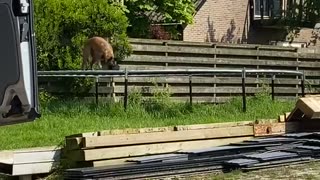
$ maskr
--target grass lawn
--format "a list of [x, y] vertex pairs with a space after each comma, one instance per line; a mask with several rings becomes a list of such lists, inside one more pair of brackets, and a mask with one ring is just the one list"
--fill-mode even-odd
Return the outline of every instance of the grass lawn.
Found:
[[71, 134], [110, 129], [153, 127], [192, 124], [256, 120], [260, 118], [277, 118], [280, 113], [291, 111], [296, 101], [288, 101], [284, 102], [278, 101], [272, 101], [270, 96], [260, 95], [253, 98], [248, 98], [247, 103], [247, 113], [242, 113], [242, 101], [241, 97], [236, 98], [227, 103], [220, 105], [198, 104], [194, 104], [193, 108], [190, 108], [187, 103], [175, 103], [171, 102], [166, 99], [149, 101], [142, 104], [135, 99], [131, 97], [127, 111], [123, 111], [122, 103], [115, 103], [113, 104], [100, 102], [96, 107], [95, 103], [82, 100], [52, 100], [41, 105], [41, 111], [42, 117], [34, 122], [14, 125], [1, 127], [0, 134], [1, 140], [0, 149], [12, 149], [45, 146], [55, 146], [64, 142], [64, 137]]

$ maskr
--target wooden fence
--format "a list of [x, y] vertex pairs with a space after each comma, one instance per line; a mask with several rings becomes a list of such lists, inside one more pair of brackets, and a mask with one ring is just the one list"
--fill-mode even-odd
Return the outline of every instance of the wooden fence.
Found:
[[[240, 45], [215, 43], [201, 43], [177, 41], [167, 41], [144, 39], [129, 39], [133, 48], [133, 54], [120, 63], [120, 69], [126, 69], [130, 70], [139, 69], [174, 69], [179, 68], [183, 69], [198, 68], [259, 69], [292, 70], [303, 70], [306, 77], [305, 88], [305, 93], [310, 94], [314, 94], [318, 92], [320, 76], [320, 54], [303, 52], [299, 49], [293, 48], [263, 45]], [[231, 97], [241, 94], [241, 76], [221, 75], [212, 77], [192, 77], [192, 81], [193, 85], [192, 92], [194, 102], [224, 102]], [[134, 89], [139, 91], [145, 96], [151, 96], [155, 89], [162, 89], [168, 87], [173, 100], [189, 100], [189, 77], [172, 77], [158, 77], [154, 78], [144, 77], [133, 77], [129, 78], [129, 93]], [[285, 99], [298, 97], [301, 93], [301, 82], [297, 76], [281, 75], [283, 76], [276, 76], [275, 83], [275, 97]], [[99, 79], [100, 85], [98, 89], [99, 94], [111, 94], [117, 99], [122, 97], [124, 92], [124, 78], [104, 78]], [[246, 92], [249, 96], [262, 91], [271, 83], [271, 77], [255, 76], [248, 76], [246, 80]], [[39, 78], [40, 83], [46, 83], [45, 78]], [[88, 93], [95, 93], [95, 87]], [[155, 82], [158, 87], [155, 87]]]

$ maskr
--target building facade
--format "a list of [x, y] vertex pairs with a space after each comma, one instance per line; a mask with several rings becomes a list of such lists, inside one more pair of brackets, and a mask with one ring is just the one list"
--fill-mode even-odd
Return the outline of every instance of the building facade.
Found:
[[[199, 0], [202, 2], [197, 4], [197, 11], [194, 17], [194, 23], [184, 27], [183, 32], [183, 41], [204, 42], [212, 42], [239, 43], [270, 44], [271, 42], [284, 41], [288, 40], [288, 35], [285, 29], [277, 26], [261, 24], [262, 20], [276, 20], [281, 18], [285, 12], [288, 4], [287, 0]], [[309, 42], [312, 38], [312, 34], [310, 29], [304, 28], [295, 37], [294, 41], [301, 42]]]

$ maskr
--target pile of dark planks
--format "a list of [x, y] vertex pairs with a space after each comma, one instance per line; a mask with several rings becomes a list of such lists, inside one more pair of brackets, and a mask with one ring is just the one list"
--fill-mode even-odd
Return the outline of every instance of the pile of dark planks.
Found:
[[254, 138], [240, 142], [227, 144], [222, 146], [212, 146], [208, 148], [202, 148], [198, 147], [194, 150], [181, 150], [176, 152], [159, 155], [131, 158], [130, 160], [126, 160], [132, 164], [111, 165], [99, 167], [76, 168], [64, 170], [64, 179], [97, 179], [101, 178], [110, 179], [133, 179], [154, 178], [165, 177], [174, 175], [218, 171], [230, 171], [236, 169], [247, 171], [265, 168], [303, 163], [314, 161], [318, 161], [320, 156], [320, 132], [309, 132], [307, 133], [297, 133], [287, 134], [269, 137], [258, 138]]

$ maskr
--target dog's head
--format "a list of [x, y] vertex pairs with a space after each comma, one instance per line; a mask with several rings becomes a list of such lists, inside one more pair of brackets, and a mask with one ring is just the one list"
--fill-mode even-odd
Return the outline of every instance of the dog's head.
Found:
[[105, 59], [105, 61], [103, 61], [102, 65], [102, 69], [107, 70], [119, 70], [120, 68], [118, 64], [117, 63], [117, 62], [114, 57], [112, 57], [108, 59]]

